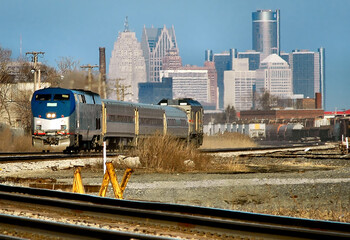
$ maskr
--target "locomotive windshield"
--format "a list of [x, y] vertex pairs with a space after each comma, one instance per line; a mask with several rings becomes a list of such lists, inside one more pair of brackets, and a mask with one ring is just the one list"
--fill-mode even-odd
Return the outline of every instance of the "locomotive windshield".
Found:
[[47, 101], [51, 100], [51, 94], [38, 94], [35, 96], [35, 100], [40, 101]]
[[70, 95], [68, 94], [55, 94], [54, 97], [54, 99], [52, 100], [57, 101], [68, 100], [70, 99]]

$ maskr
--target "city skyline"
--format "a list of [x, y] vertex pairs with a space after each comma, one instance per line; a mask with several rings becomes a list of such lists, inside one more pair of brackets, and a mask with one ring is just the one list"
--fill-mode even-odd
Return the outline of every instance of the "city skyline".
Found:
[[30, 51], [44, 51], [45, 55], [40, 60], [56, 68], [56, 61], [60, 57], [71, 57], [82, 65], [98, 63], [98, 47], [105, 47], [108, 67], [111, 52], [118, 33], [123, 31], [124, 18], [128, 15], [130, 30], [136, 32], [137, 39], [141, 41], [142, 30], [144, 26], [157, 28], [174, 26], [180, 55], [184, 64], [203, 66], [204, 62], [204, 53], [206, 49], [212, 49], [215, 54], [234, 48], [241, 52], [252, 49], [252, 30], [251, 13], [261, 9], [280, 10], [281, 51], [290, 52], [295, 49], [307, 49], [314, 52], [321, 47], [326, 48], [326, 94], [327, 102], [325, 110], [333, 111], [350, 108], [350, 102], [347, 98], [350, 91], [349, 79], [350, 71], [348, 58], [350, 50], [346, 43], [350, 41], [350, 34], [347, 30], [350, 2], [345, 0], [325, 1], [320, 2], [315, 0], [305, 1], [300, 0], [292, 1], [234, 1], [230, 0], [208, 1], [148, 1], [105, 1], [101, 3], [93, 1], [50, 1], [36, 0], [28, 2], [23, 0], [6, 1], [0, 0], [5, 10], [0, 21], [2, 32], [0, 43], [1, 47], [12, 50], [14, 58], [18, 57], [21, 51], [23, 56]]

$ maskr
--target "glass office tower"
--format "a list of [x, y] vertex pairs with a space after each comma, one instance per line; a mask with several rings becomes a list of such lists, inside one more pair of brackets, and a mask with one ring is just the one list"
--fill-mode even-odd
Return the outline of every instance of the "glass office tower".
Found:
[[280, 53], [280, 10], [273, 11], [271, 10], [258, 10], [252, 13], [252, 26], [253, 26], [252, 30], [253, 50], [257, 51], [262, 53], [261, 57], [261, 61], [271, 54], [275, 53], [279, 55]]
[[165, 24], [163, 28], [148, 28], [144, 27], [142, 35], [141, 47], [143, 51], [143, 54], [145, 59], [147, 75], [147, 82], [160, 82], [161, 80], [159, 76], [159, 71], [163, 69], [162, 67], [163, 63], [163, 59], [169, 50], [174, 50], [179, 52], [176, 39], [174, 27], [168, 28], [167, 29]]
[[322, 108], [325, 109], [326, 107], [326, 99], [325, 82], [325, 48], [322, 47], [318, 49], [319, 54], [319, 58], [320, 76], [320, 91], [322, 99]]

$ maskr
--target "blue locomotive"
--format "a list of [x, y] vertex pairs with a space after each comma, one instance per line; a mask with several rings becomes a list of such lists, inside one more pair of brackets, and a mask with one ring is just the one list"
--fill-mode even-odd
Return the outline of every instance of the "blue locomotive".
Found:
[[84, 150], [101, 150], [105, 140], [108, 149], [115, 149], [122, 145], [137, 144], [138, 139], [151, 135], [157, 132], [164, 134], [169, 134], [197, 145], [201, 145], [203, 140], [203, 110], [201, 105], [196, 101], [191, 99], [163, 100], [157, 105], [151, 105], [101, 99], [99, 95], [90, 91], [65, 89], [61, 88], [45, 88], [34, 92], [31, 103], [32, 113], [32, 135], [33, 145], [44, 150], [62, 150], [70, 152]]

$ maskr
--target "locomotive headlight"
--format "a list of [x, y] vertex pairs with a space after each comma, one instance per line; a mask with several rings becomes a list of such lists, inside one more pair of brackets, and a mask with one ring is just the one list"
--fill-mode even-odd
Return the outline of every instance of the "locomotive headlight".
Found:
[[56, 118], [56, 113], [47, 113], [46, 116], [48, 118], [52, 118], [50, 119]]

